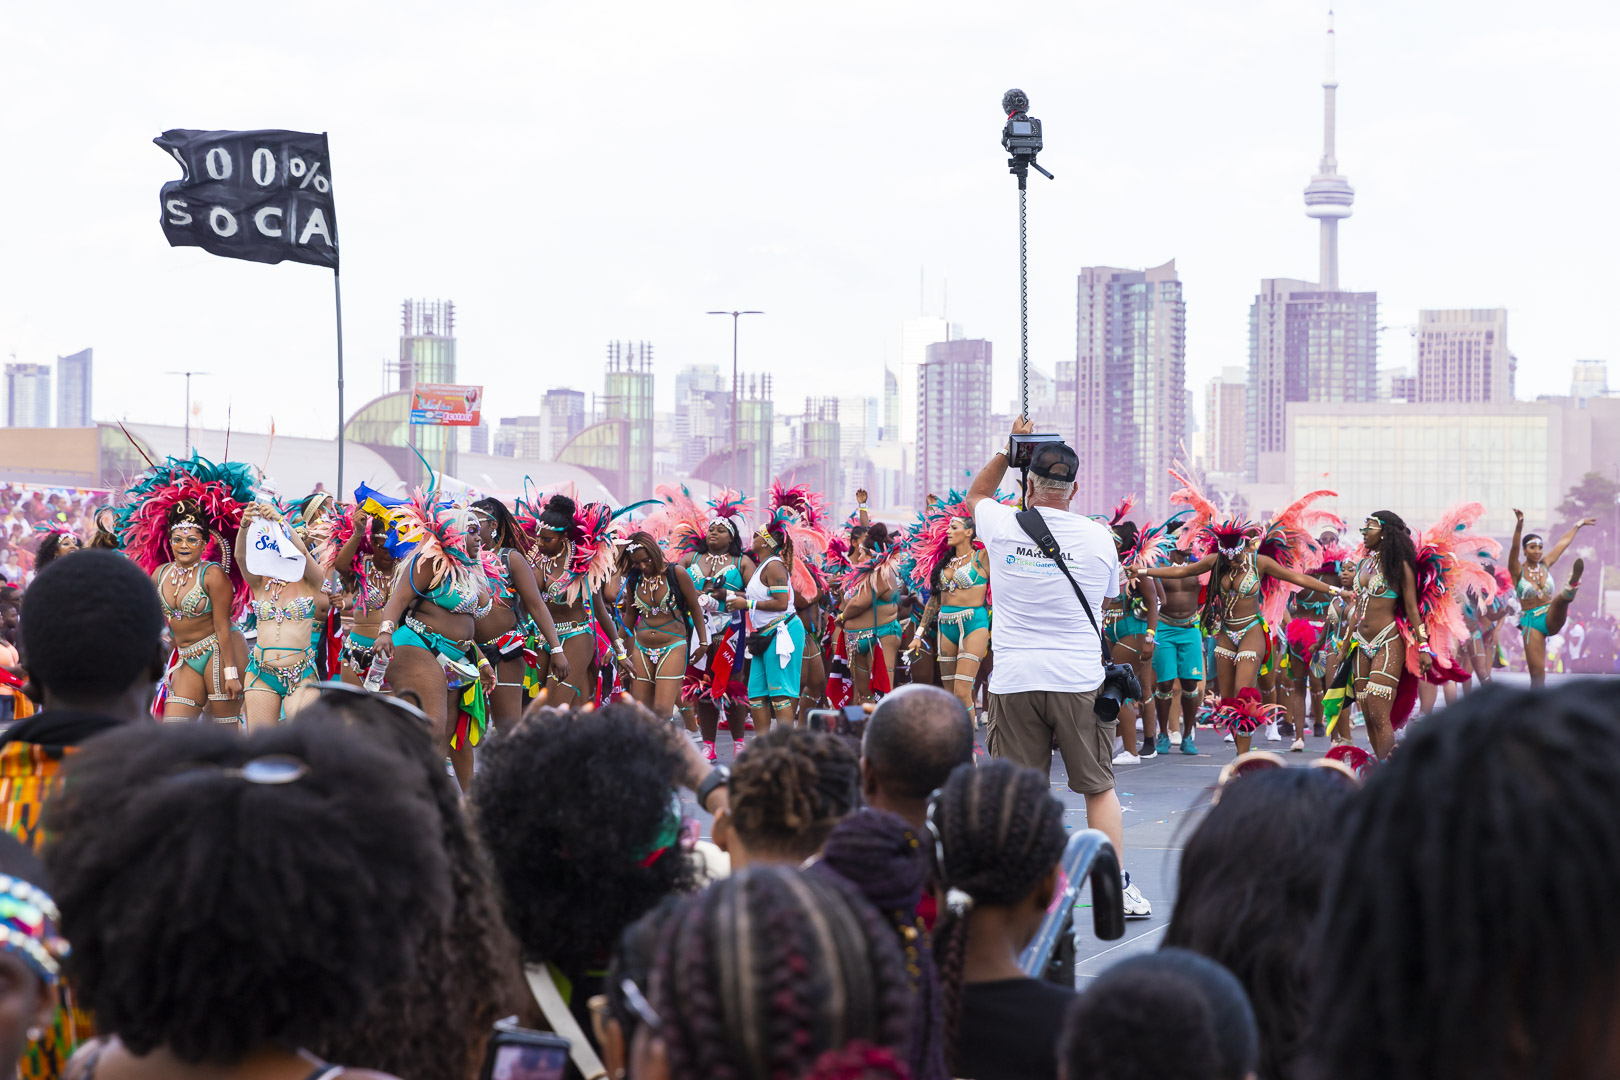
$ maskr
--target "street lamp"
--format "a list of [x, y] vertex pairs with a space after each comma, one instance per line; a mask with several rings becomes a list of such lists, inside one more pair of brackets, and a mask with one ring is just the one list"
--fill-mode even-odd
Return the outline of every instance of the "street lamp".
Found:
[[739, 386], [738, 363], [738, 323], [741, 316], [745, 315], [764, 314], [764, 312], [751, 310], [741, 311], [710, 311], [705, 313], [712, 315], [727, 315], [733, 318], [734, 325], [733, 342], [733, 377], [729, 439], [731, 446], [731, 487], [736, 490], [741, 490], [737, 475], [738, 431], [738, 402]]
[[211, 373], [200, 371], [168, 371], [166, 375], [184, 376], [186, 380], [185, 389], [186, 402], [185, 409], [185, 430], [186, 456], [190, 458], [192, 451], [190, 432], [190, 420], [192, 404], [190, 387], [192, 376], [203, 377], [211, 376]]

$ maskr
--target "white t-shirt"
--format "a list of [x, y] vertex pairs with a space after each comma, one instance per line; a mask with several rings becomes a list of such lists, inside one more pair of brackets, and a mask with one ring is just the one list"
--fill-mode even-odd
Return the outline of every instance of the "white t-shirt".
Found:
[[[1055, 564], [1017, 524], [1017, 509], [986, 498], [976, 506], [975, 521], [978, 538], [985, 544], [989, 557], [993, 610], [992, 636], [994, 659], [988, 691], [1003, 694], [1029, 691], [1084, 692], [1099, 687], [1103, 679], [1101, 644], [1069, 582]], [[1119, 595], [1119, 564], [1112, 531], [1094, 520], [1065, 511], [1044, 507], [1038, 508], [1056, 540], [1068, 568], [1085, 593], [1100, 623], [1104, 598]]]

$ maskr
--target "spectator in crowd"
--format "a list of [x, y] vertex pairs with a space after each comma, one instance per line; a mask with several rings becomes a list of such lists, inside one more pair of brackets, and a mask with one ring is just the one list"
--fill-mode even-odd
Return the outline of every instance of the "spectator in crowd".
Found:
[[1332, 919], [1323, 921], [1309, 1052], [1314, 1075], [1335, 1080], [1403, 1080], [1439, 1077], [1591, 1077], [1620, 1075], [1615, 1018], [1620, 1006], [1620, 925], [1611, 906], [1620, 888], [1620, 743], [1614, 736], [1620, 715], [1612, 683], [1592, 680], [1549, 691], [1510, 690], [1494, 684], [1417, 726], [1352, 804], [1329, 884]]
[[629, 925], [620, 937], [603, 981], [603, 991], [588, 1001], [595, 1045], [601, 1048], [601, 1061], [608, 1077], [623, 1077], [629, 1066], [629, 1049], [641, 1021], [637, 1008], [624, 991], [626, 981], [638, 988], [649, 986], [658, 942], [665, 926], [684, 898], [673, 893], [662, 899], [654, 908]]
[[915, 683], [903, 685], [883, 698], [868, 720], [863, 739], [860, 766], [864, 798], [868, 805], [897, 814], [917, 829], [924, 829], [928, 797], [945, 783], [953, 768], [973, 762], [974, 732], [967, 710], [955, 695], [936, 686]]
[[46, 706], [42, 712], [14, 724], [0, 736], [0, 808], [9, 834], [32, 847], [42, 842], [39, 824], [42, 801], [57, 788], [63, 762], [88, 741], [125, 724], [150, 722], [153, 691], [164, 670], [163, 619], [159, 597], [149, 577], [129, 560], [112, 552], [86, 552], [52, 566], [23, 594], [20, 639], [27, 678]]
[[[1061, 441], [1036, 446], [1023, 492], [1024, 504], [1037, 514], [1056, 543], [1069, 576], [1063, 575], [1019, 522], [1017, 510], [994, 497], [1009, 466], [1006, 452], [999, 449], [971, 484], [967, 500], [994, 570], [994, 663], [988, 683], [989, 752], [1049, 776], [1054, 740], [1064, 761], [1069, 787], [1085, 799], [1087, 825], [1106, 834], [1124, 865], [1123, 822], [1112, 766], [1118, 719], [1101, 717], [1095, 707], [1105, 674], [1099, 622], [1104, 600], [1120, 594], [1120, 568], [1113, 534], [1106, 526], [1067, 509], [1077, 493], [1078, 455]], [[1124, 876], [1125, 915], [1132, 918], [1150, 917], [1152, 908], [1126, 872]], [[1013, 425], [1013, 435], [1031, 434], [1034, 427], [1022, 416]], [[1091, 614], [1082, 605], [1075, 589], [1083, 591]]]
[[762, 865], [742, 870], [684, 901], [662, 930], [649, 988], [636, 987], [634, 996], [650, 1000], [632, 1041], [630, 1076], [637, 1080], [770, 1080], [804, 1075], [821, 1054], [860, 1040], [899, 1053], [908, 1042], [915, 1003], [895, 934], [849, 884], [834, 875], [808, 875], [786, 866]]
[[42, 537], [36, 550], [35, 561], [35, 572], [41, 572], [52, 562], [63, 555], [69, 554], [79, 550], [82, 545], [79, 537], [73, 531], [51, 530]]
[[511, 732], [486, 747], [472, 797], [476, 825], [492, 861], [507, 925], [514, 935], [532, 987], [515, 1008], [525, 1026], [555, 1030], [569, 1021], [544, 1015], [545, 1002], [533, 1000], [535, 989], [552, 1001], [551, 985], [581, 1031], [592, 1029], [587, 1000], [598, 993], [611, 950], [626, 927], [672, 893], [691, 892], [700, 885], [700, 866], [683, 847], [678, 787], [692, 746], [635, 704], [612, 704], [594, 711], [535, 710]]
[[953, 772], [931, 808], [929, 826], [938, 843], [937, 862], [948, 893], [947, 910], [935, 931], [933, 942], [946, 1002], [946, 1055], [953, 1076], [976, 1080], [1037, 1080], [1057, 1076], [1056, 1039], [1074, 991], [1023, 974], [1018, 957], [1038, 929], [1058, 887], [1059, 863], [1066, 843], [1062, 804], [1050, 794], [1046, 776], [998, 758], [978, 767], [960, 766]]
[[1178, 891], [1164, 944], [1196, 952], [1226, 967], [1242, 983], [1253, 1006], [1260, 1033], [1261, 1075], [1271, 1080], [1300, 1076], [1300, 1057], [1312, 1006], [1311, 995], [1315, 967], [1305, 947], [1325, 905], [1327, 874], [1342, 844], [1343, 818], [1352, 796], [1351, 783], [1343, 772], [1327, 768], [1274, 768], [1238, 775], [1219, 790], [1219, 798], [1185, 844], [1180, 865]]
[[415, 944], [416, 976], [382, 986], [361, 1020], [308, 1047], [326, 1060], [359, 1062], [402, 1076], [473, 1080], [481, 1067], [489, 1031], [519, 990], [511, 961], [515, 947], [504, 924], [488, 864], [462, 808], [460, 789], [433, 750], [431, 722], [419, 709], [396, 698], [371, 694], [343, 684], [325, 684], [321, 697], [299, 713], [296, 723], [315, 726], [350, 726], [370, 743], [395, 751], [416, 770], [437, 808], [440, 838], [448, 861], [452, 908], [448, 923], [425, 923]]
[[425, 926], [448, 921], [453, 911], [437, 810], [416, 769], [398, 755], [338, 726], [295, 725], [244, 736], [210, 726], [126, 727], [99, 737], [72, 759], [63, 788], [47, 805], [45, 859], [72, 951], [63, 965], [105, 1037], [80, 1049], [69, 1075], [106, 1080], [203, 1077], [242, 1080], [383, 1075], [326, 1066], [306, 1049], [363, 1020], [381, 988], [418, 975], [413, 948]]
[[839, 735], [780, 726], [757, 738], [734, 763], [729, 783], [730, 809], [715, 820], [714, 835], [722, 839], [735, 870], [762, 861], [797, 865], [817, 854], [834, 826], [859, 805], [861, 780], [857, 756], [849, 740]]
[[[834, 873], [853, 885], [893, 928], [906, 959], [906, 970], [918, 1002], [905, 1057], [912, 1080], [940, 1080], [951, 1075], [945, 1069], [943, 999], [927, 930], [918, 908], [930, 875], [929, 856], [921, 841], [930, 834], [895, 814], [869, 808], [849, 815], [833, 828], [811, 873]], [[966, 711], [954, 695], [945, 694], [964, 716]]]
[[58, 930], [59, 915], [47, 889], [48, 878], [35, 855], [9, 836], [0, 834], [0, 925], [5, 931], [0, 937], [0, 1077], [18, 1077], [19, 1064], [31, 1044], [37, 1044], [56, 1017], [61, 960], [67, 950]]
[[[1074, 1004], [1067, 1017], [1061, 1041], [1061, 1075], [1069, 1080], [1251, 1080], [1259, 1066], [1259, 1041], [1254, 1014], [1240, 982], [1219, 964], [1183, 949], [1165, 948], [1156, 953], [1130, 958], [1108, 968]], [[1174, 1037], [1165, 1037], [1164, 1016], [1174, 1016]]]

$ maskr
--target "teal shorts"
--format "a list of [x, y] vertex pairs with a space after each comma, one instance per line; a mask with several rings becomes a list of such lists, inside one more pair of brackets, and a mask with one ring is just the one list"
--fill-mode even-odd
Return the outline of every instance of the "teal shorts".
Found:
[[847, 640], [862, 655], [871, 653], [878, 639], [889, 636], [902, 637], [902, 629], [899, 621], [892, 621], [873, 628], [847, 630]]
[[1183, 627], [1161, 622], [1158, 627], [1152, 664], [1156, 682], [1163, 683], [1176, 679], [1195, 681], [1203, 678], [1205, 669], [1204, 637], [1196, 626]]
[[1147, 624], [1145, 620], [1127, 613], [1121, 615], [1107, 626], [1106, 634], [1111, 642], [1117, 643], [1126, 638], [1143, 635], [1147, 632]]
[[991, 624], [988, 608], [981, 606], [974, 607], [942, 605], [939, 611], [938, 625], [945, 640], [958, 646], [967, 636], [979, 630], [989, 630]]
[[781, 663], [773, 641], [761, 656], [750, 656], [748, 664], [748, 698], [752, 701], [771, 699], [797, 700], [800, 695], [800, 683], [805, 637], [803, 622], [799, 618], [790, 616], [786, 621], [787, 631], [793, 643], [793, 653], [785, 667]]
[[1547, 633], [1547, 616], [1550, 609], [1550, 604], [1534, 609], [1522, 611], [1518, 624], [1522, 634], [1527, 636], [1528, 631], [1535, 630], [1541, 633], [1545, 637]]

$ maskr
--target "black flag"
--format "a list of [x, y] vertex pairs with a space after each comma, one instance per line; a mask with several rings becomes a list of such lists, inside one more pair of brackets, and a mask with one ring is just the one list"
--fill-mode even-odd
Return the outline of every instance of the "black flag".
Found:
[[217, 255], [266, 263], [292, 260], [338, 269], [338, 244], [327, 135], [280, 130], [208, 131], [173, 129], [153, 141], [177, 159], [183, 168], [183, 178], [163, 184], [160, 195], [162, 229], [171, 246], [199, 246]]

